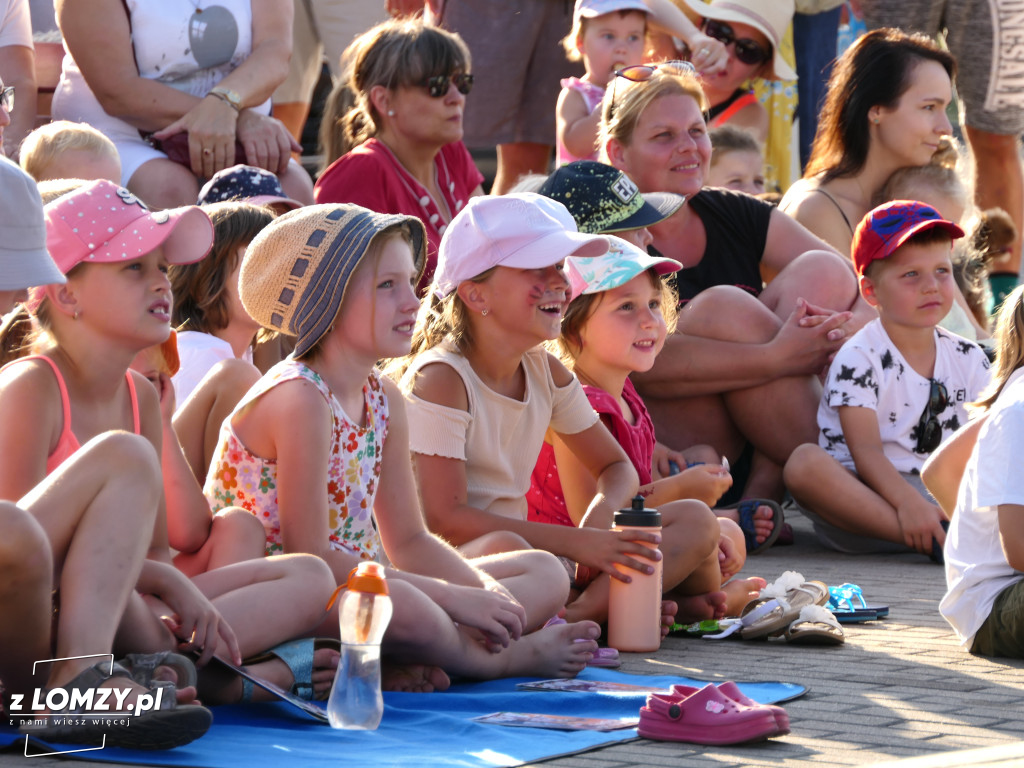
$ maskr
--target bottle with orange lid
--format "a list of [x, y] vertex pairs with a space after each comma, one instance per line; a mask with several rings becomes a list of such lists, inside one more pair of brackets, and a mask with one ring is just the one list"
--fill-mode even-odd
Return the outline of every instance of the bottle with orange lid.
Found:
[[378, 728], [383, 712], [383, 701], [381, 689], [380, 643], [393, 611], [383, 568], [379, 563], [360, 562], [350, 573], [342, 595], [339, 610], [341, 653], [327, 708], [330, 725], [335, 728], [372, 730]]

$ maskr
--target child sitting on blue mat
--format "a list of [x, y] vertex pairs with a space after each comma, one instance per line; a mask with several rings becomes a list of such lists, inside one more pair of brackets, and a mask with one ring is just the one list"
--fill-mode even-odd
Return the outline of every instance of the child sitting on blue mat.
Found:
[[940, 561], [948, 519], [921, 482], [920, 471], [926, 457], [966, 421], [965, 404], [975, 399], [989, 379], [989, 361], [978, 345], [936, 326], [952, 305], [954, 284], [951, 261], [952, 240], [965, 234], [956, 224], [943, 219], [935, 209], [920, 202], [897, 200], [875, 208], [860, 222], [853, 237], [852, 254], [863, 298], [878, 310], [879, 318], [870, 322], [841, 347], [830, 367], [818, 413], [819, 443], [799, 445], [785, 466], [785, 484], [813, 521], [817, 536], [826, 546], [845, 552], [920, 552]]

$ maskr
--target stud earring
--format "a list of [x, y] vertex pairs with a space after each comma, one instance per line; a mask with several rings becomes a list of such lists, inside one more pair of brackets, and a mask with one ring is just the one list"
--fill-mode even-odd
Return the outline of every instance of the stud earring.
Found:
[[394, 110], [389, 109], [387, 112], [387, 114], [389, 117], [393, 117], [395, 114]]
[[483, 315], [482, 316], [486, 317], [488, 315], [489, 311], [487, 308], [484, 308], [481, 313]]
[[879, 125], [879, 118], [875, 117], [872, 122], [877, 125], [878, 123]]
[[73, 318], [76, 322], [79, 318], [80, 314], [80, 310], [76, 309], [73, 314]]

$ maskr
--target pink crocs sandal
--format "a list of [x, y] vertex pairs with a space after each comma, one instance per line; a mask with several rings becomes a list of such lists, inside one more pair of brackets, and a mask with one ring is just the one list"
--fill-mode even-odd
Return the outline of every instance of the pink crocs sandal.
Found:
[[[770, 736], [790, 734], [790, 722], [788, 714], [783, 707], [771, 704], [764, 704], [756, 701], [746, 696], [735, 682], [727, 681], [717, 684], [718, 689], [727, 697], [740, 704], [753, 708], [762, 708], [771, 712], [776, 721], [777, 731]], [[684, 698], [698, 692], [700, 688], [676, 684], [671, 686], [671, 695]]]
[[730, 745], [764, 740], [779, 733], [775, 715], [768, 708], [747, 706], [727, 697], [714, 683], [708, 685], [685, 697], [657, 694], [649, 695], [646, 706], [640, 709], [638, 735], [655, 740], [687, 742], [708, 745]]

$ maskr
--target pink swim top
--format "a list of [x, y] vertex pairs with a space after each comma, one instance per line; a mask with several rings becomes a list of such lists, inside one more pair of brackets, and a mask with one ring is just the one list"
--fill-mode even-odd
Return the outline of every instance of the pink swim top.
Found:
[[[60, 390], [62, 405], [63, 427], [57, 445], [47, 458], [46, 470], [48, 475], [74, 454], [81, 446], [80, 442], [71, 429], [71, 415], [70, 402], [65, 382], [57, 365], [49, 358], [43, 355], [32, 355], [10, 362], [5, 368], [18, 363], [30, 360], [45, 360], [54, 372]], [[126, 371], [126, 378], [132, 406], [133, 418], [133, 430], [136, 435], [141, 433], [138, 401], [134, 382], [131, 371]]]

